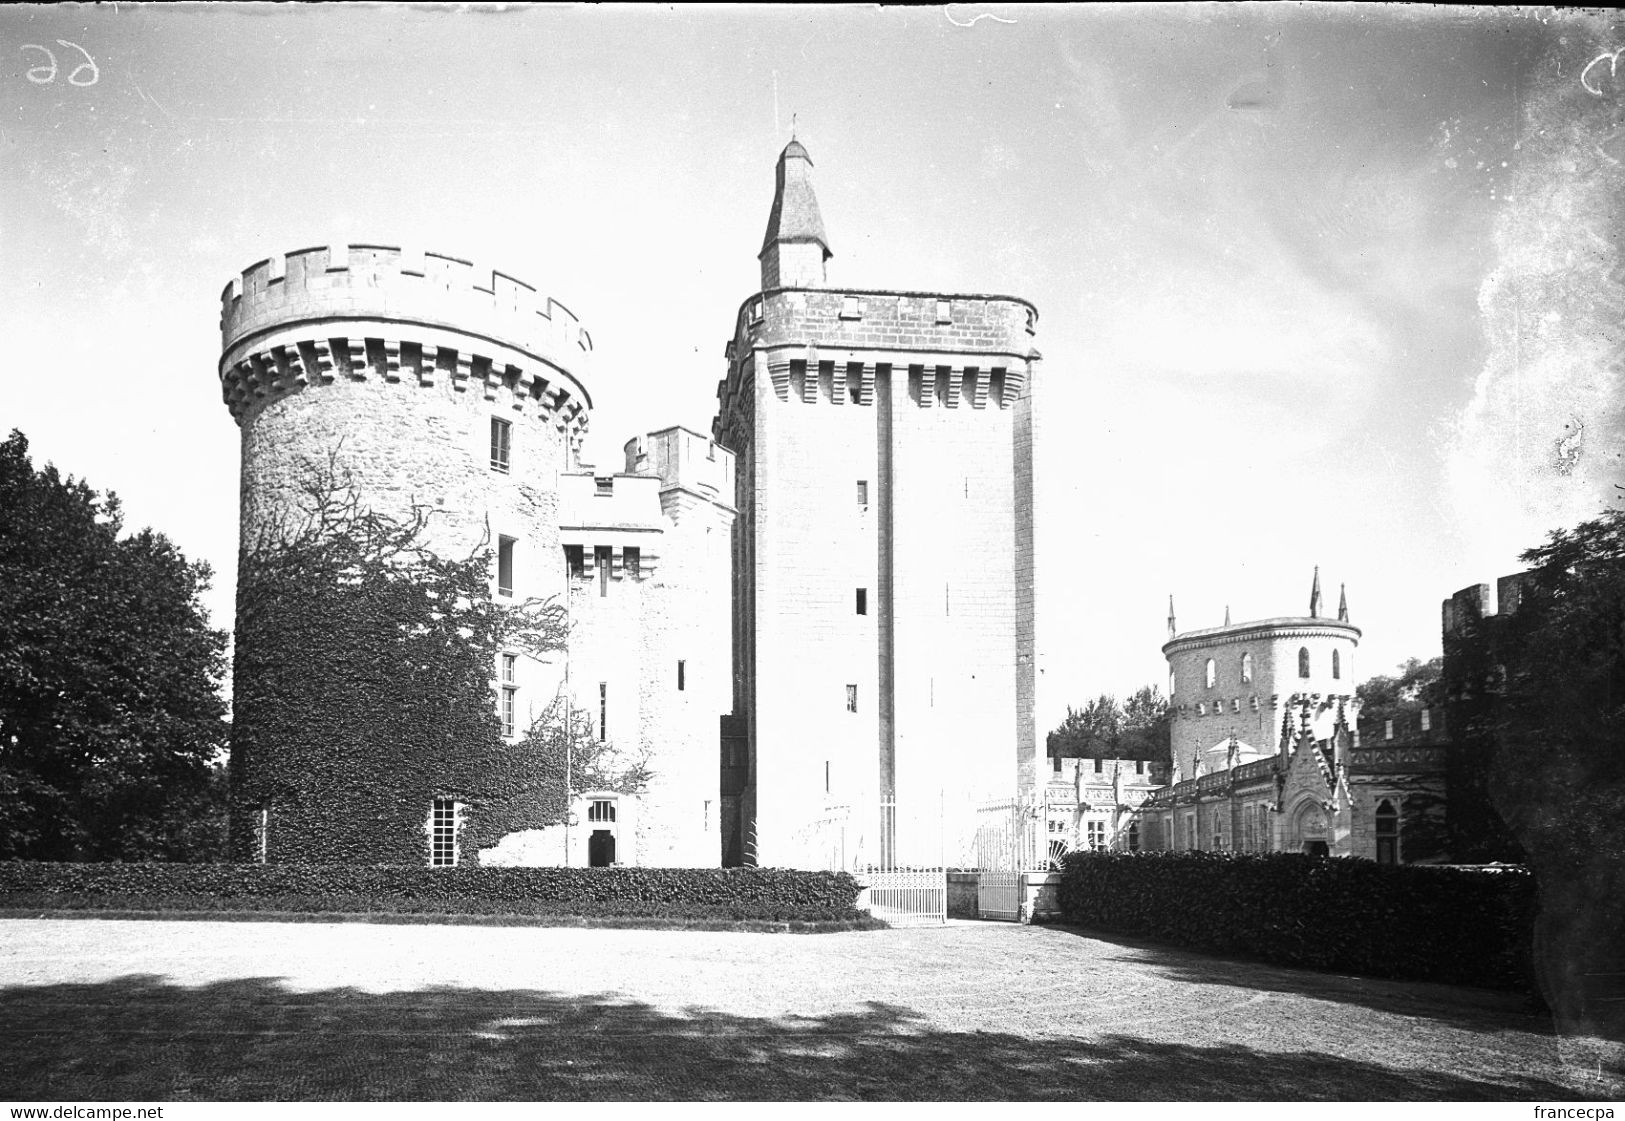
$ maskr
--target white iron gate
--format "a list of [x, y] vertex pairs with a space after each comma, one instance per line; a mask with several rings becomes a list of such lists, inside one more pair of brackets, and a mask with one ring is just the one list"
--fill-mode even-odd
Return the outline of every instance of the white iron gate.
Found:
[[1048, 866], [1049, 854], [1046, 836], [1048, 809], [1043, 800], [1013, 798], [983, 804], [978, 808], [975, 838], [975, 865], [977, 869], [978, 915], [984, 919], [1019, 922], [1025, 872]]
[[892, 925], [940, 925], [946, 922], [947, 882], [943, 856], [943, 817], [940, 803], [931, 807], [901, 807], [893, 800], [829, 806], [823, 815], [797, 832], [808, 865], [851, 872], [864, 888], [857, 905]]

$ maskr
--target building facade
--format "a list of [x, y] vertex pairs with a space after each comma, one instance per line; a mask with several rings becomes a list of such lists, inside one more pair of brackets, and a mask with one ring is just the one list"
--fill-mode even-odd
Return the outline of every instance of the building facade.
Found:
[[[831, 285], [825, 269], [832, 253], [811, 182], [812, 160], [794, 140], [777, 160], [775, 195], [760, 256], [762, 290], [742, 303], [730, 342], [713, 435], [738, 457], [738, 515], [734, 535], [734, 712], [723, 766], [734, 791], [740, 860], [765, 864], [821, 863], [805, 844], [806, 824], [827, 819], [832, 807], [894, 803], [899, 810], [1034, 790], [1045, 780], [1033, 712], [1036, 687], [1032, 486], [1036, 309], [1015, 297], [863, 289]], [[910, 838], [890, 828], [880, 848], [907, 861]]]
[[[577, 791], [573, 824], [516, 831], [479, 852], [459, 843], [469, 809], [429, 776], [401, 796], [398, 813], [423, 824], [425, 862], [716, 865], [722, 853], [716, 773], [716, 722], [731, 706], [727, 563], [733, 509], [733, 455], [705, 436], [674, 427], [628, 444], [625, 472], [598, 473], [578, 461], [590, 414], [592, 338], [566, 307], [513, 278], [449, 256], [379, 246], [335, 245], [297, 251], [255, 263], [223, 292], [220, 386], [242, 436], [241, 531], [244, 548], [285, 535], [297, 520], [312, 464], [352, 491], [365, 508], [404, 522], [422, 516], [422, 545], [436, 555], [467, 557], [486, 547], [494, 554], [492, 598], [501, 604], [552, 598], [567, 608], [569, 648], [537, 657], [518, 647], [499, 653], [490, 678], [505, 742], [514, 743], [562, 698], [604, 749], [645, 760], [652, 777], [640, 791]], [[307, 784], [279, 806], [277, 792], [298, 787], [269, 743], [233, 762], [234, 782], [248, 804], [261, 806], [257, 840], [239, 859], [299, 859], [278, 845], [278, 816], [298, 815], [308, 851], [321, 849], [320, 820], [342, 814], [342, 791]]]
[[1387, 863], [1441, 858], [1437, 825], [1446, 794], [1444, 745], [1424, 712], [1417, 728], [1384, 726], [1379, 739], [1361, 742], [1354, 659], [1361, 632], [1349, 622], [1346, 594], [1341, 596], [1335, 620], [1321, 615], [1320, 576], [1316, 570], [1307, 616], [1275, 618], [1177, 634], [1170, 607], [1170, 641], [1162, 648], [1171, 665], [1173, 784], [1143, 799], [1138, 814], [1142, 847], [1162, 851], [1292, 852], [1361, 857]]

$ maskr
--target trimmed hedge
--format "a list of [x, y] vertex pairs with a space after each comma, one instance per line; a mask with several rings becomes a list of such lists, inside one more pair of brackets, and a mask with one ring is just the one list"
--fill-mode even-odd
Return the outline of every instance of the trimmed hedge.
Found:
[[1074, 853], [1065, 857], [1058, 901], [1066, 923], [1202, 951], [1318, 970], [1535, 992], [1531, 941], [1538, 904], [1534, 878], [1524, 867], [1472, 868], [1376, 864], [1369, 861], [1288, 854], [1157, 853]]
[[271, 865], [88, 864], [0, 862], [0, 908], [250, 912], [496, 914], [782, 922], [853, 921], [863, 916], [854, 906], [860, 887], [850, 874], [769, 869], [560, 868]]

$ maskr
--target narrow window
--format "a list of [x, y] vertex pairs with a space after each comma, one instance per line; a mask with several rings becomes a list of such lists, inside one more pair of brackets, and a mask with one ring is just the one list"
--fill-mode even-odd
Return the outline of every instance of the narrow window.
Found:
[[1386, 719], [1384, 723], [1384, 740], [1392, 740], [1394, 737], [1394, 721], [1391, 719]]
[[861, 615], [867, 615], [867, 589], [861, 587], [856, 589], [856, 596], [855, 600], [856, 614]]
[[857, 690], [858, 688], [856, 684], [846, 684], [846, 708], [848, 712], [855, 713], [858, 711], [857, 704]]
[[626, 547], [624, 551], [624, 560], [625, 572], [628, 577], [636, 578], [641, 575], [641, 551], [639, 547]]
[[436, 867], [448, 867], [458, 864], [457, 839], [457, 805], [452, 799], [433, 799], [431, 811], [431, 842], [430, 865]]
[[1253, 679], [1253, 661], [1250, 653], [1243, 653], [1241, 660], [1241, 679], [1243, 683], [1251, 683]]
[[607, 597], [612, 561], [612, 548], [608, 546], [597, 546], [595, 550], [595, 564], [598, 571], [599, 591], [601, 597]]
[[598, 741], [605, 742], [607, 733], [607, 682], [599, 682], [599, 698], [600, 702], [598, 728]]
[[830, 793], [831, 786], [830, 781], [830, 760], [824, 760], [824, 785], [826, 794]]
[[502, 734], [505, 738], [516, 735], [516, 697], [517, 691], [516, 668], [517, 656], [512, 654], [501, 654], [501, 712]]
[[1093, 773], [1098, 774], [1103, 774], [1103, 759], [1097, 757], [1093, 761]]
[[564, 549], [566, 556], [569, 575], [575, 578], [580, 578], [584, 576], [584, 547], [579, 545], [565, 545]]
[[1215, 687], [1216, 681], [1216, 668], [1214, 660], [1210, 658], [1205, 661], [1205, 681], [1207, 689]]
[[857, 504], [861, 507], [867, 508], [869, 501], [869, 485], [867, 480], [858, 480], [856, 485], [857, 499]]
[[680, 659], [677, 663], [677, 687], [678, 691], [684, 691], [686, 687], [686, 661]]
[[1431, 730], [1431, 712], [1429, 708], [1422, 708], [1420, 715], [1420, 727], [1421, 731], [1426, 732]]
[[256, 825], [256, 856], [257, 862], [262, 864], [267, 863], [268, 855], [269, 804], [262, 804]]
[[1380, 864], [1397, 864], [1399, 860], [1398, 846], [1399, 834], [1398, 814], [1391, 802], [1385, 798], [1379, 804], [1375, 813], [1376, 860]]
[[1105, 835], [1105, 822], [1092, 820], [1086, 823], [1086, 836], [1088, 848], [1092, 851], [1101, 851], [1106, 848]]
[[1136, 775], [1142, 775], [1145, 773], [1145, 760], [1136, 760]]
[[951, 616], [950, 584], [945, 583], [944, 588], [944, 598], [945, 616]]
[[1062, 772], [1062, 758], [1058, 755], [1053, 758], [1053, 773], [1059, 776]]
[[1139, 826], [1137, 822], [1131, 822], [1128, 827], [1127, 834], [1127, 847], [1129, 852], [1138, 852], [1140, 849], [1140, 837]]
[[1298, 675], [1301, 679], [1310, 677], [1310, 655], [1307, 648], [1300, 648], [1298, 655]]
[[491, 420], [491, 449], [490, 464], [492, 470], [502, 473], [510, 473], [511, 422], [494, 416]]
[[1333, 649], [1331, 663], [1331, 674], [1334, 679], [1340, 679], [1341, 675], [1340, 668], [1341, 664], [1340, 659], [1340, 651]]
[[504, 596], [512, 596], [514, 591], [514, 555], [516, 539], [502, 535], [499, 539], [498, 560], [498, 594]]

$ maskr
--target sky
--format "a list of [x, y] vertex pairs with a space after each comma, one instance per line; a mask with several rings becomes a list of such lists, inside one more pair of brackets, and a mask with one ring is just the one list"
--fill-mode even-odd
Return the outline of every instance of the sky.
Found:
[[117, 5], [0, 7], [0, 431], [23, 430], [35, 459], [121, 496], [129, 528], [150, 524], [215, 571], [206, 603], [217, 626], [232, 625], [239, 439], [217, 386], [219, 292], [236, 272], [272, 253], [335, 241], [417, 246], [494, 265], [550, 293], [580, 316], [596, 345], [589, 461], [618, 468], [627, 438], [676, 423], [708, 433], [737, 307], [755, 291], [777, 155], [793, 132], [807, 148], [832, 251], [831, 286], [1016, 294], [1038, 305], [1038, 530], [1042, 724], [1095, 695], [1163, 683], [1168, 596], [1181, 630], [1305, 612], [1315, 565], [1334, 609], [1340, 584], [1362, 631], [1358, 677], [1439, 653], [1439, 602], [1455, 590], [1518, 570], [1517, 553], [1621, 500], [1625, 305], [1625, 20], [1606, 12], [1367, 5], [607, 8]]

